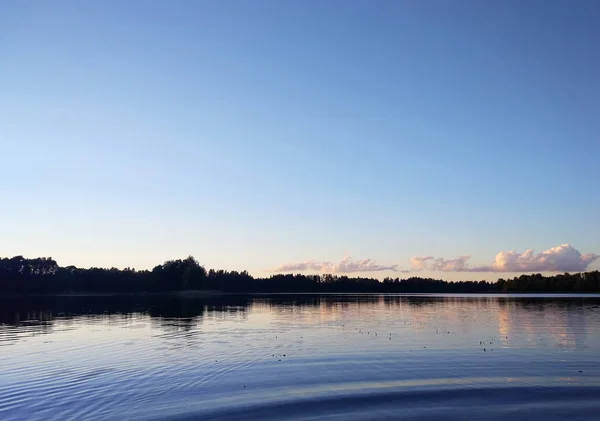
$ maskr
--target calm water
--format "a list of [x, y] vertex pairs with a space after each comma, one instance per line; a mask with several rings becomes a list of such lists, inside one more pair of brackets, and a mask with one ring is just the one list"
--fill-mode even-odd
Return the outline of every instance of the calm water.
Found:
[[564, 420], [596, 420], [600, 418], [600, 297], [568, 297], [274, 295], [195, 300], [123, 298], [59, 298], [39, 300], [0, 300], [0, 420], [335, 420]]

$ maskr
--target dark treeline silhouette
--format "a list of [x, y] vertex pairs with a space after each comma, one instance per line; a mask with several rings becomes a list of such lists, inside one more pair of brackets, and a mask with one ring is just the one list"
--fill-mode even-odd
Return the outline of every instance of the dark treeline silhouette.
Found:
[[385, 278], [382, 282], [373, 278], [339, 276], [328, 274], [323, 275], [279, 274], [264, 278], [254, 278], [245, 271], [207, 270], [192, 257], [168, 261], [149, 270], [92, 268], [84, 269], [71, 266], [61, 267], [52, 258], [40, 258], [28, 259], [21, 256], [0, 259], [0, 295], [13, 294], [104, 293], [132, 293], [145, 292], [152, 293], [191, 290], [212, 290], [237, 293], [309, 292], [404, 293], [472, 293], [495, 292], [600, 292], [600, 275], [599, 271], [545, 277], [540, 274], [524, 275], [507, 280], [500, 279], [496, 282], [476, 281], [450, 282], [428, 278], [411, 277], [407, 279]]
[[600, 271], [595, 271], [571, 274], [567, 273], [552, 276], [544, 276], [540, 274], [523, 275], [506, 280], [501, 278], [496, 282], [497, 288], [505, 292], [531, 292], [535, 293], [546, 292], [600, 292]]

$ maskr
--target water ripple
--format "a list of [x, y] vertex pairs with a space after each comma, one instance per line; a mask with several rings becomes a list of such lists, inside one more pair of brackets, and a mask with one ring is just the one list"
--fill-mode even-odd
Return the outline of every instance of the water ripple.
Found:
[[0, 320], [0, 420], [240, 420], [245, 419], [282, 420], [430, 420], [570, 419], [593, 420], [600, 411], [600, 368], [596, 362], [600, 351], [600, 299], [587, 297], [539, 298], [432, 296], [278, 296], [244, 298], [244, 305], [198, 301], [137, 303], [130, 312], [122, 302], [105, 305], [119, 310], [108, 314], [104, 305], [96, 314], [94, 301], [23, 303], [3, 303]]

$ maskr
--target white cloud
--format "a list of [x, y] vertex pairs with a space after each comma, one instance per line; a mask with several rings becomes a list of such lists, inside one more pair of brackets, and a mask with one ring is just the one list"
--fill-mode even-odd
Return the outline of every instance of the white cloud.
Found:
[[346, 273], [365, 272], [388, 271], [397, 271], [397, 265], [388, 266], [376, 264], [374, 260], [371, 259], [355, 260], [348, 256], [342, 259], [339, 263], [334, 263], [327, 261], [317, 261], [311, 260], [303, 262], [293, 263], [288, 263], [280, 266], [272, 270], [272, 272], [283, 272], [306, 271], [317, 271], [325, 273]]
[[517, 272], [521, 271], [525, 272], [534, 271], [558, 271], [562, 272], [575, 271], [584, 271], [594, 261], [600, 257], [594, 254], [582, 254], [577, 250], [568, 244], [562, 244], [535, 255], [531, 249], [519, 254], [514, 251], [501, 252], [496, 255], [495, 262], [491, 265], [496, 271], [503, 272]]
[[419, 256], [411, 258], [411, 270], [398, 269], [398, 265], [379, 265], [373, 259], [354, 260], [350, 257], [345, 257], [338, 263], [310, 260], [303, 262], [287, 263], [269, 271], [272, 272], [301, 272], [306, 271], [328, 273], [345, 273], [391, 271], [403, 273], [411, 273], [423, 271], [458, 272], [576, 272], [585, 271], [589, 265], [600, 258], [598, 254], [583, 254], [568, 244], [563, 244], [536, 254], [530, 248], [521, 254], [513, 250], [499, 252], [496, 256], [494, 262], [489, 265], [471, 266], [469, 262], [471, 256], [465, 255], [452, 259], [436, 258], [432, 256]]
[[413, 271], [427, 270], [442, 271], [452, 271], [456, 272], [467, 271], [469, 270], [467, 263], [471, 256], [461, 256], [457, 258], [448, 260], [441, 258], [435, 258], [431, 256], [427, 256], [423, 257], [415, 257], [411, 258], [411, 263]]
[[427, 270], [453, 272], [570, 272], [585, 271], [590, 264], [600, 258], [597, 254], [583, 254], [568, 244], [563, 244], [534, 255], [533, 250], [529, 249], [522, 253], [514, 251], [504, 251], [497, 254], [495, 260], [491, 265], [477, 266], [473, 267], [468, 264], [469, 256], [462, 256], [455, 259], [448, 260], [441, 258], [434, 258], [430, 256], [411, 258], [413, 271]]
[[418, 271], [428, 269], [428, 262], [434, 259], [432, 256], [416, 256], [418, 257], [413, 257], [409, 260], [411, 260], [411, 265], [413, 270]]

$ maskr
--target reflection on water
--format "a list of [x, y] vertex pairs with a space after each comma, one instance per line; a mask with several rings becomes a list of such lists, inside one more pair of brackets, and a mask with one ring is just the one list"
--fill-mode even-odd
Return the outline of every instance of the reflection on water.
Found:
[[600, 298], [591, 296], [520, 296], [283, 295], [229, 296], [200, 299], [145, 297], [65, 297], [0, 300], [0, 420], [72, 419], [316, 419], [491, 419], [531, 417], [538, 419], [594, 419], [600, 408], [595, 397], [600, 390], [600, 369], [596, 361], [600, 351]]

